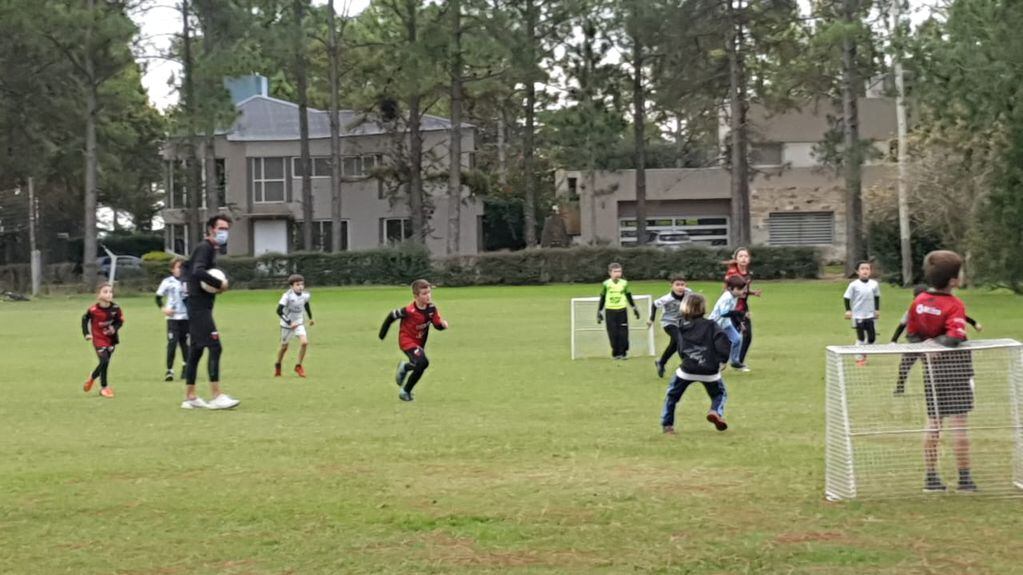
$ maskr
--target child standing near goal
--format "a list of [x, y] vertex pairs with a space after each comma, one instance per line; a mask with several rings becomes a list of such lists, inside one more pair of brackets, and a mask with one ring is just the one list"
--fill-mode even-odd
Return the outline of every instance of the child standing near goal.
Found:
[[747, 283], [743, 278], [734, 275], [727, 278], [725, 284], [726, 288], [717, 301], [708, 319], [712, 320], [721, 328], [731, 344], [731, 349], [729, 357], [729, 364], [735, 369], [747, 373], [751, 370], [740, 361], [743, 339], [732, 319], [742, 313], [737, 310], [738, 302], [745, 291]]
[[678, 330], [681, 317], [681, 307], [686, 297], [693, 293], [686, 285], [686, 278], [681, 274], [676, 274], [671, 279], [671, 288], [667, 294], [652, 302], [647, 327], [651, 327], [656, 319], [658, 309], [663, 308], [664, 312], [661, 320], [662, 328], [669, 337], [669, 341], [659, 360], [655, 360], [655, 365], [658, 377], [663, 378], [666, 364], [678, 350]]
[[701, 382], [711, 399], [711, 405], [706, 417], [720, 432], [728, 428], [724, 418], [724, 410], [727, 399], [727, 391], [720, 372], [729, 359], [732, 345], [717, 323], [703, 317], [706, 312], [706, 301], [702, 295], [694, 293], [685, 299], [682, 310], [678, 352], [682, 359], [682, 363], [669, 384], [661, 417], [662, 431], [667, 434], [675, 434], [674, 425], [676, 407], [688, 387], [695, 382]]
[[114, 398], [114, 393], [108, 384], [108, 367], [116, 346], [119, 342], [119, 331], [124, 322], [124, 316], [122, 310], [113, 300], [113, 289], [111, 284], [103, 283], [98, 288], [96, 301], [82, 317], [82, 330], [84, 338], [92, 343], [99, 362], [86, 381], [83, 386], [83, 391], [87, 393], [92, 389], [96, 379], [100, 379], [101, 388], [100, 395], [106, 398]]
[[379, 339], [384, 340], [392, 323], [400, 319], [399, 348], [406, 356], [408, 361], [399, 362], [395, 378], [396, 383], [400, 389], [399, 399], [403, 401], [413, 401], [412, 391], [430, 364], [424, 350], [431, 325], [439, 330], [445, 330], [450, 326], [440, 315], [432, 300], [432, 287], [427, 280], [419, 279], [410, 284], [414, 298], [408, 306], [390, 311], [380, 328]]
[[628, 286], [628, 281], [622, 277], [623, 273], [621, 263], [611, 263], [608, 268], [609, 278], [603, 282], [598, 304], [597, 319], [598, 324], [606, 319], [606, 328], [612, 351], [612, 357], [616, 360], [622, 360], [627, 358], [629, 347], [629, 335], [627, 306], [631, 307], [637, 320], [640, 319], [640, 313], [634, 302], [632, 294]]
[[290, 289], [283, 294], [279, 300], [276, 312], [280, 320], [281, 342], [275, 365], [275, 377], [281, 377], [282, 363], [292, 338], [297, 337], [301, 345], [294, 371], [300, 377], [305, 378], [306, 374], [304, 370], [303, 363], [308, 348], [308, 338], [304, 319], [308, 316], [310, 326], [315, 325], [310, 304], [311, 294], [304, 289], [304, 276], [297, 274], [292, 274], [288, 279]]
[[[863, 261], [858, 264], [857, 271], [858, 277], [850, 283], [844, 295], [845, 313], [845, 318], [852, 320], [857, 336], [856, 345], [873, 345], [876, 340], [876, 327], [875, 322], [880, 316], [880, 288], [876, 280], [871, 279], [872, 268], [869, 262]], [[866, 365], [866, 356], [859, 354], [856, 358], [857, 367]]]
[[[967, 434], [968, 414], [973, 408], [974, 374], [970, 352], [964, 350], [926, 354], [924, 380], [928, 427], [924, 443], [925, 477], [924, 492], [943, 492], [947, 489], [940, 479], [937, 468], [941, 430], [946, 417], [950, 423], [954, 440], [954, 450], [958, 471], [958, 491], [975, 492], [977, 487], [972, 478], [970, 464], [970, 441]], [[924, 274], [930, 289], [916, 297], [908, 310], [907, 325], [908, 339], [912, 342], [932, 340], [941, 345], [954, 348], [967, 339], [965, 305], [952, 292], [958, 286], [962, 259], [956, 252], [941, 250], [928, 253], [924, 260]]]
[[166, 372], [165, 381], [169, 382], [174, 380], [173, 364], [177, 348], [180, 347], [182, 362], [181, 378], [185, 379], [187, 370], [189, 325], [187, 310], [184, 299], [185, 288], [181, 278], [184, 259], [180, 258], [174, 258], [170, 265], [171, 274], [162, 281], [156, 292], [155, 298], [156, 304], [166, 316], [167, 330]]

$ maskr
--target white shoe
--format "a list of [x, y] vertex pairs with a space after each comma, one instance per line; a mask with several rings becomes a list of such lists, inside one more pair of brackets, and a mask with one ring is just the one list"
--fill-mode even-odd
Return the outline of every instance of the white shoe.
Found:
[[193, 399], [188, 399], [182, 402], [181, 407], [183, 409], [205, 409], [211, 406], [200, 397], [196, 397]]
[[225, 394], [220, 394], [208, 403], [207, 407], [214, 410], [227, 409], [231, 409], [237, 407], [240, 403], [240, 401], [232, 398]]

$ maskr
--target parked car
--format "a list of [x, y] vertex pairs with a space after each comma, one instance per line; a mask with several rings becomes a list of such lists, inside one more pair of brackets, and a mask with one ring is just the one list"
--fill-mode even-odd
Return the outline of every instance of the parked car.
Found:
[[648, 245], [665, 249], [679, 249], [685, 247], [692, 247], [693, 241], [688, 233], [681, 231], [658, 231], [656, 232], [650, 232], [648, 236]]
[[[117, 256], [117, 266], [118, 274], [126, 270], [137, 271], [142, 269], [142, 260], [136, 256], [124, 255]], [[111, 258], [107, 256], [97, 258], [98, 274], [109, 279], [111, 264]]]

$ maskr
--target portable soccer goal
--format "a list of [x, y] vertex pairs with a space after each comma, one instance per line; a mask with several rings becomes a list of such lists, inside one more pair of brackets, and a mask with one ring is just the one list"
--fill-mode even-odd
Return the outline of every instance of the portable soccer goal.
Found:
[[[935, 343], [827, 347], [826, 401], [825, 494], [829, 500], [901, 498], [925, 493], [925, 440], [937, 438], [937, 473], [950, 494], [957, 492], [958, 470], [957, 459], [966, 454], [978, 494], [1000, 496], [1023, 496], [1023, 345], [1012, 339], [969, 341], [957, 348], [948, 348]], [[941, 431], [934, 435], [931, 425], [940, 420]]]
[[[571, 359], [606, 357], [610, 355], [609, 342], [605, 324], [596, 323], [599, 297], [588, 297], [571, 299]], [[634, 295], [633, 300], [641, 313], [641, 319], [637, 320], [629, 309], [629, 353], [633, 356], [655, 356], [655, 336], [653, 328], [645, 326], [652, 300], [650, 295]]]

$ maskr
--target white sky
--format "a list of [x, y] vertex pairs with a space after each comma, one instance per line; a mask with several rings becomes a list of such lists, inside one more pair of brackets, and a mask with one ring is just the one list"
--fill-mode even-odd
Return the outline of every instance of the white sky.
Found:
[[[153, 104], [160, 110], [164, 110], [176, 103], [178, 98], [172, 79], [180, 72], [180, 64], [164, 59], [160, 56], [167, 52], [174, 36], [180, 33], [182, 26], [177, 2], [173, 0], [157, 0], [147, 6], [146, 10], [133, 14], [133, 18], [140, 26], [142, 52], [138, 60], [146, 67], [143, 82]], [[909, 0], [909, 16], [913, 22], [919, 22], [927, 18], [935, 6], [943, 4], [945, 0]], [[340, 13], [346, 10], [351, 16], [361, 12], [369, 5], [371, 0], [335, 0], [335, 7]], [[799, 0], [805, 11], [809, 11], [810, 0]], [[325, 5], [327, 0], [312, 0], [315, 5]]]

